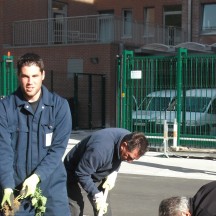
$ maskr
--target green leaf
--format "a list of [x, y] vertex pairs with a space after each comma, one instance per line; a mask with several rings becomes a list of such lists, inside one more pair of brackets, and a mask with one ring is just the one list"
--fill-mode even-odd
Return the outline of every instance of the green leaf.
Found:
[[47, 198], [43, 196], [42, 198], [41, 196], [42, 205], [45, 206], [47, 201]]
[[35, 197], [34, 196], [31, 200], [32, 205], [35, 206], [37, 205], [37, 198]]
[[47, 198], [46, 197], [42, 195], [42, 190], [38, 187], [37, 187], [35, 192], [31, 199], [32, 205], [35, 209], [36, 213], [36, 216], [42, 216], [43, 214], [43, 212], [44, 214], [46, 210], [46, 206]]

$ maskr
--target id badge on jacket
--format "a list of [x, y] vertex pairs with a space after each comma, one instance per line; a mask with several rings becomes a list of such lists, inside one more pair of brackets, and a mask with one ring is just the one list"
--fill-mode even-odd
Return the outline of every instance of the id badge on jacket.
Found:
[[50, 146], [52, 142], [52, 139], [53, 133], [47, 133], [46, 136], [46, 147]]

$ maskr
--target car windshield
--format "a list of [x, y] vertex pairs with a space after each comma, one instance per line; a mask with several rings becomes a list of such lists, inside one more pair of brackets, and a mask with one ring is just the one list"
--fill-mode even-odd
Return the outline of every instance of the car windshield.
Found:
[[[204, 112], [206, 109], [211, 99], [212, 98], [204, 97], [186, 97], [185, 102], [185, 111], [190, 112]], [[175, 98], [170, 105], [167, 110], [170, 111], [175, 111], [176, 109], [176, 102], [177, 102], [176, 98]], [[183, 99], [182, 100], [183, 102]]]
[[161, 111], [166, 110], [170, 101], [170, 97], [148, 97], [146, 100], [145, 99], [141, 105], [140, 103], [139, 110], [156, 111]]
[[186, 97], [186, 101], [185, 101], [186, 103], [185, 110], [189, 112], [204, 112], [206, 109], [211, 99], [212, 98], [204, 97]]

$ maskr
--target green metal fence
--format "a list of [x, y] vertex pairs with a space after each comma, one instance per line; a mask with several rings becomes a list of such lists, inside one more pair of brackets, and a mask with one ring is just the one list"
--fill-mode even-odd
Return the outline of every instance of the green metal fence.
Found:
[[14, 61], [13, 56], [8, 56], [4, 55], [3, 57], [2, 55], [2, 61], [0, 64], [0, 97], [3, 97], [10, 94], [11, 93], [16, 89], [18, 85], [16, 73], [14, 69]]
[[204, 148], [215, 148], [216, 144], [215, 140], [216, 134], [216, 79], [215, 75], [216, 65], [216, 55], [205, 54], [189, 55], [186, 49], [180, 48], [174, 56], [150, 56], [142, 57], [134, 55], [133, 51], [124, 50], [122, 57], [118, 59], [118, 102], [117, 100], [118, 114], [117, 125], [128, 129], [132, 131], [143, 131], [149, 137], [151, 145], [159, 146], [162, 145], [164, 137], [164, 122], [167, 122], [169, 140], [169, 144], [173, 146], [173, 134], [177, 142], [177, 146], [182, 146]]

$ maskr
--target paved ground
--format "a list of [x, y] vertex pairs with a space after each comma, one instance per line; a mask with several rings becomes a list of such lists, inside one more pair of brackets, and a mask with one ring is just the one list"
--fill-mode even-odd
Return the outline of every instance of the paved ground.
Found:
[[[168, 159], [162, 152], [153, 152], [151, 151], [147, 153], [137, 161], [130, 163], [123, 162], [119, 172], [119, 175], [117, 179], [116, 185], [111, 194], [111, 201], [113, 216], [158, 216], [158, 205], [162, 199], [174, 195], [179, 195], [192, 196], [203, 184], [216, 179], [216, 161], [213, 159], [193, 158], [187, 157], [174, 156], [170, 154]], [[68, 147], [66, 151], [67, 152], [81, 139], [93, 131], [77, 131], [72, 134]], [[91, 209], [87, 202], [85, 211], [85, 215], [92, 216]]]

